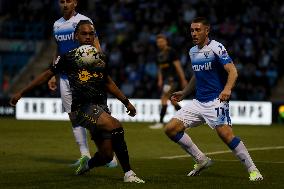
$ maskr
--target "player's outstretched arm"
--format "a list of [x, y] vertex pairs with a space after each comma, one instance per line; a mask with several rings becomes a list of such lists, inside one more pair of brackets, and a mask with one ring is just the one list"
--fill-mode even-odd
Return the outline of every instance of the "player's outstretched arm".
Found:
[[50, 69], [48, 69], [37, 77], [27, 86], [15, 94], [14, 95], [10, 100], [10, 105], [15, 106], [19, 99], [28, 92], [30, 91], [37, 86], [41, 85], [42, 84], [47, 82], [54, 74]]
[[[48, 82], [48, 86], [51, 91], [55, 92], [57, 88], [57, 80], [56, 76], [54, 76], [50, 78]], [[53, 64], [57, 59], [59, 55], [58, 49], [58, 45], [57, 48], [56, 52], [53, 57], [53, 62], [52, 60]]]
[[171, 100], [176, 101], [178, 102], [183, 100], [186, 96], [190, 94], [195, 90], [195, 86], [196, 82], [195, 75], [193, 75], [190, 80], [186, 86], [182, 91], [174, 92], [171, 96]]
[[124, 104], [127, 109], [127, 113], [131, 116], [134, 117], [136, 114], [136, 110], [135, 108], [130, 102], [127, 98], [117, 86], [113, 80], [112, 80], [110, 76], [108, 76], [106, 84], [106, 88], [108, 92], [114, 96]]
[[229, 63], [224, 65], [224, 69], [227, 71], [228, 75], [227, 81], [225, 86], [222, 92], [220, 93], [219, 98], [221, 101], [225, 101], [229, 100], [229, 99], [231, 95], [231, 91], [233, 88], [237, 79], [238, 75], [237, 70], [233, 62]]

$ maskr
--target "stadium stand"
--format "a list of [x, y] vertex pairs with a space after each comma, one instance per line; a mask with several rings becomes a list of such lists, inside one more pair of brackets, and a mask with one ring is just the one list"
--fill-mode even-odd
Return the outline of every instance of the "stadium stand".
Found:
[[[19, 87], [30, 81], [30, 79], [39, 73], [51, 61], [52, 53], [47, 57], [42, 55], [43, 52], [50, 52], [48, 49], [50, 42], [52, 23], [55, 18], [56, 20], [55, 7], [56, 1], [49, 1], [45, 0], [43, 1], [27, 0], [16, 2], [1, 0], [0, 3], [1, 6], [0, 11], [0, 57], [0, 96], [6, 97]], [[46, 96], [46, 91], [41, 93], [37, 92], [34, 95]], [[44, 57], [47, 59], [42, 58], [40, 61], [37, 57]], [[43, 65], [42, 68], [38, 66]]]
[[[233, 100], [283, 100], [284, 92], [284, 80], [283, 75], [284, 71], [282, 51], [284, 53], [284, 37], [283, 33], [284, 3], [280, 0], [271, 1], [267, 0], [257, 1], [242, 0], [238, 1], [229, 0], [225, 1], [209, 0], [171, 0], [167, 1], [157, 0], [148, 1], [144, 0], [117, 0], [113, 1], [91, 0], [80, 1], [79, 12], [87, 15], [95, 21], [97, 32], [104, 51], [108, 56], [110, 67], [110, 74], [128, 96], [138, 98], [159, 98], [159, 93], [156, 89], [156, 70], [155, 57], [156, 53], [155, 40], [155, 35], [162, 32], [169, 37], [171, 43], [179, 52], [182, 64], [187, 74], [187, 78], [190, 78], [192, 73], [190, 67], [187, 50], [192, 46], [189, 30], [189, 23], [194, 16], [205, 16], [209, 18], [212, 25], [212, 38], [219, 40], [227, 47], [239, 71], [239, 79], [235, 90], [232, 96]], [[57, 13], [56, 1], [46, 1], [26, 0], [11, 8], [11, 2], [4, 0], [0, 0], [1, 7], [0, 12], [0, 21], [1, 27], [0, 34], [0, 40], [15, 39], [38, 41], [45, 43], [50, 40], [53, 21], [59, 17]], [[35, 52], [27, 53], [21, 57], [13, 58], [17, 52], [0, 52], [0, 79], [1, 87], [0, 94], [4, 95], [4, 90], [12, 91], [12, 83], [18, 83], [24, 79], [15, 76], [23, 68], [24, 62], [29, 62], [33, 56], [38, 56]], [[37, 95], [50, 96], [49, 91], [45, 88], [31, 95]], [[41, 46], [51, 48], [50, 51], [43, 49], [38, 52], [52, 52], [53, 46], [49, 43]], [[25, 74], [36, 64], [40, 63], [38, 61], [30, 64]], [[17, 64], [18, 69], [14, 69], [13, 64]], [[49, 64], [46, 60], [42, 65]]]

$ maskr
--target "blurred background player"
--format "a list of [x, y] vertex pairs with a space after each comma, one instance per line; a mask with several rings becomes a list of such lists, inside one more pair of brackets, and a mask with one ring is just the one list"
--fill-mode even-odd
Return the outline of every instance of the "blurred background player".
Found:
[[175, 115], [165, 127], [165, 132], [169, 138], [180, 145], [186, 152], [192, 156], [196, 163], [193, 170], [187, 176], [196, 176], [203, 170], [209, 167], [212, 163], [211, 159], [206, 156], [193, 142], [189, 136], [185, 133], [185, 129], [195, 127], [202, 124], [207, 123], [210, 127], [216, 131], [218, 135], [228, 146], [239, 160], [244, 164], [248, 171], [250, 181], [254, 181], [263, 180], [263, 178], [250, 156], [246, 147], [239, 137], [235, 136], [232, 130], [232, 126], [229, 111], [229, 100], [238, 75], [235, 65], [222, 44], [214, 40], [210, 40], [208, 36], [210, 29], [210, 25], [204, 17], [194, 18], [190, 27], [192, 39], [195, 46], [190, 49], [189, 53], [194, 74], [189, 83], [182, 91], [175, 92], [171, 98], [176, 101], [180, 101], [182, 100], [196, 89], [196, 97], [190, 102], [178, 111]]
[[[59, 6], [63, 15], [60, 19], [55, 22], [53, 27], [54, 35], [57, 45], [57, 55], [54, 57], [60, 56], [75, 48], [79, 46], [78, 42], [74, 40], [74, 31], [77, 24], [81, 20], [88, 20], [92, 23], [91, 19], [81, 14], [77, 13], [75, 9], [77, 5], [77, 0], [58, 0]], [[88, 146], [86, 129], [82, 127], [75, 122], [75, 118], [71, 111], [71, 106], [72, 96], [68, 79], [66, 75], [61, 73], [60, 76], [60, 89], [61, 97], [65, 113], [67, 112], [72, 123], [72, 128], [75, 139], [78, 145], [80, 150], [81, 156], [86, 156], [90, 157], [89, 147]], [[56, 90], [57, 86], [56, 79], [57, 78], [53, 77], [48, 83], [50, 90]], [[96, 34], [93, 43], [97, 50], [101, 51], [100, 43]], [[115, 158], [111, 163], [106, 166], [112, 167], [118, 165]], [[75, 166], [78, 165], [79, 161], [78, 159], [73, 165]]]
[[[126, 143], [124, 139], [124, 130], [119, 121], [110, 115], [110, 112], [107, 106], [107, 91], [113, 95], [124, 104], [127, 109], [128, 114], [131, 116], [136, 116], [136, 109], [129, 101], [116, 85], [109, 75], [107, 63], [102, 60], [100, 55], [95, 48], [91, 47], [95, 36], [95, 30], [93, 24], [88, 20], [81, 20], [77, 25], [75, 31], [75, 39], [82, 45], [86, 45], [74, 49], [57, 58], [55, 62], [45, 71], [37, 77], [28, 85], [15, 94], [11, 99], [10, 104], [15, 106], [19, 99], [37, 86], [46, 82], [53, 76], [58, 73], [65, 73], [69, 80], [72, 94], [71, 107], [73, 113], [76, 114], [76, 121], [89, 130], [98, 150], [92, 158], [84, 154], [80, 159], [80, 162], [76, 171], [76, 175], [81, 175], [88, 171], [92, 168], [102, 166], [113, 159], [113, 151], [115, 152], [118, 158], [124, 172], [124, 182], [146, 183], [142, 179], [138, 178], [131, 168], [129, 161], [129, 157]], [[79, 53], [85, 50], [91, 58], [85, 63], [78, 54], [78, 49], [80, 49]], [[88, 75], [87, 77], [83, 77], [84, 73]]]
[[[157, 57], [158, 71], [157, 80], [158, 78], [158, 86], [159, 90], [162, 90], [161, 99], [160, 121], [155, 124], [150, 126], [151, 129], [158, 129], [163, 128], [164, 122], [164, 117], [166, 113], [167, 109], [167, 104], [171, 94], [179, 87], [185, 88], [187, 82], [177, 53], [168, 43], [166, 36], [162, 34], [158, 34], [156, 37], [156, 44], [159, 50]], [[175, 108], [175, 110], [179, 110], [181, 108], [179, 104], [175, 101], [170, 101]]]

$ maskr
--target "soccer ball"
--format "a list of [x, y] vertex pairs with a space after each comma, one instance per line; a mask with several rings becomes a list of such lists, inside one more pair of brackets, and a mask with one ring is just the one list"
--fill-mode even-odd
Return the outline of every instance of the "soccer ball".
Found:
[[77, 63], [82, 65], [87, 64], [93, 64], [99, 62], [97, 61], [101, 61], [99, 54], [94, 46], [88, 45], [82, 45], [76, 49], [75, 55], [76, 61]]

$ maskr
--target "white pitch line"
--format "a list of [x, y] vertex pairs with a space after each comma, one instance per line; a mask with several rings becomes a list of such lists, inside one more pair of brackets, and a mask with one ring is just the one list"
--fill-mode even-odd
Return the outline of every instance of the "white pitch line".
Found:
[[[273, 164], [284, 164], [284, 162], [282, 161], [278, 162], [280, 161], [274, 161], [276, 162], [270, 161], [253, 161], [256, 163]], [[214, 162], [239, 162], [239, 160], [232, 160], [218, 159], [214, 159]]]
[[[249, 148], [248, 151], [258, 151], [273, 150], [284, 149], [284, 146], [275, 146], [273, 147], [265, 147], [253, 148]], [[182, 158], [189, 157], [191, 156], [187, 154], [185, 155], [169, 156], [160, 157], [160, 159], [171, 159]], [[219, 151], [204, 153], [207, 155], [212, 155], [221, 154], [230, 153], [233, 151], [227, 150], [225, 151]]]

